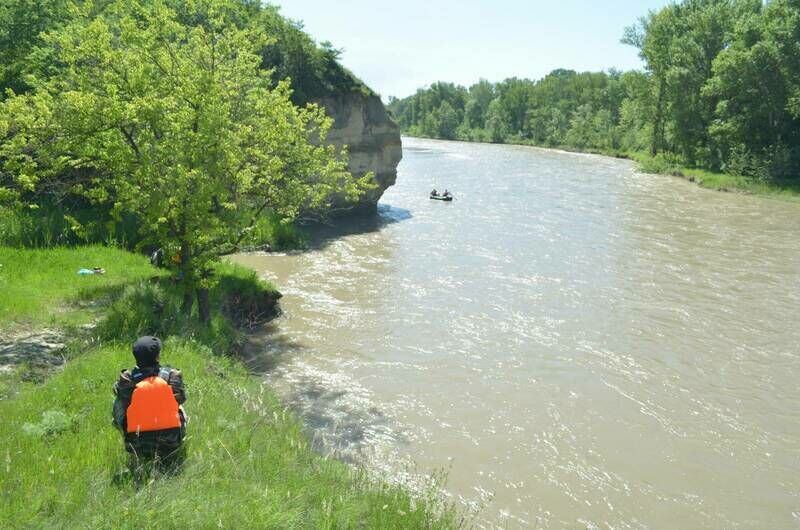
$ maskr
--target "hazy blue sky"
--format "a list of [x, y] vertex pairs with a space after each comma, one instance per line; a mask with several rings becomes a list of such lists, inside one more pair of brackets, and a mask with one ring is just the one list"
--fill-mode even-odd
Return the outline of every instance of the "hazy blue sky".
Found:
[[666, 5], [668, 0], [557, 0], [551, 1], [517, 0], [411, 0], [385, 2], [377, 0], [273, 0], [289, 18], [304, 21], [305, 29], [319, 42], [329, 39], [336, 47], [344, 49], [343, 63], [385, 98], [390, 95], [403, 97], [432, 82], [442, 80], [468, 85], [482, 78], [497, 81], [513, 76], [539, 78], [558, 67], [580, 70], [627, 69], [641, 67], [636, 51], [620, 42], [624, 28], [652, 9]]

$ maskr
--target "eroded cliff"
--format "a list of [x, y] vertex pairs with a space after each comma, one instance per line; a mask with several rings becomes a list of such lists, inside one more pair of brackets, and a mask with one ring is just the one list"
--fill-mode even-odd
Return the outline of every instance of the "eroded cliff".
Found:
[[349, 166], [352, 173], [360, 177], [371, 171], [377, 187], [367, 192], [357, 204], [346, 204], [341, 201], [336, 205], [337, 209], [352, 213], [367, 213], [375, 211], [377, 203], [387, 188], [395, 183], [397, 175], [397, 167], [402, 158], [402, 147], [399, 127], [389, 116], [386, 109], [378, 96], [359, 90], [322, 97], [318, 101], [335, 121], [334, 126], [329, 135], [328, 140], [338, 146], [347, 146], [349, 151]]

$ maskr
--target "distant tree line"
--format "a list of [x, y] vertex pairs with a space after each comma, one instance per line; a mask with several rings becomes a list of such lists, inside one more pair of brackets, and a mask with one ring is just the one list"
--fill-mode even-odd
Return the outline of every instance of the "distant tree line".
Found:
[[767, 180], [800, 180], [800, 0], [773, 0], [763, 5], [760, 0], [687, 0], [648, 14], [626, 30], [622, 41], [637, 48], [646, 65], [645, 71], [584, 73], [559, 69], [537, 81], [513, 78], [495, 84], [482, 80], [468, 88], [440, 81], [404, 99], [391, 98], [389, 108], [406, 133], [419, 136], [470, 141], [529, 144], [613, 153], [643, 152], [681, 164]]

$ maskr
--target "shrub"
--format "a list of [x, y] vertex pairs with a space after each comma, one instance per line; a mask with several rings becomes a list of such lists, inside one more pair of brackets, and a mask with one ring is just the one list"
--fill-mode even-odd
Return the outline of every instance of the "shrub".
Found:
[[37, 423], [25, 423], [22, 428], [23, 432], [29, 435], [37, 437], [48, 438], [56, 436], [70, 429], [74, 423], [74, 418], [59, 410], [48, 410], [43, 412], [41, 421]]
[[792, 177], [797, 169], [800, 162], [800, 150], [796, 148], [790, 148], [782, 144], [767, 148], [758, 153], [754, 153], [743, 145], [738, 145], [732, 148], [728, 154], [727, 161], [723, 168], [726, 173], [733, 175], [746, 176], [761, 182], [784, 180]]
[[678, 176], [683, 176], [680, 162], [677, 156], [669, 153], [661, 153], [653, 157], [648, 156], [639, 158], [640, 167], [643, 172], [647, 173], [673, 175]]

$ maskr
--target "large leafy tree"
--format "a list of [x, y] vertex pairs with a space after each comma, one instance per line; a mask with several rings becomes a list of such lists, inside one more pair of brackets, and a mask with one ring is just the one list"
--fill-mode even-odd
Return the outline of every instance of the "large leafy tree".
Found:
[[211, 265], [221, 254], [234, 250], [266, 210], [289, 222], [303, 211], [325, 208], [335, 194], [356, 198], [368, 185], [368, 178], [356, 180], [346, 171], [346, 156], [324, 142], [332, 121], [315, 105], [299, 108], [290, 101], [291, 91], [287, 82], [272, 83], [257, 52], [269, 42], [269, 36], [255, 28], [241, 29], [226, 22], [240, 3], [232, 0], [192, 0], [182, 3], [180, 17], [167, 1], [117, 0], [104, 7], [102, 16], [93, 16], [90, 3], [72, 7], [78, 12], [69, 24], [45, 36], [46, 45], [57, 54], [58, 74], [32, 79], [33, 90], [23, 95], [12, 95], [0, 106], [0, 153], [6, 174], [0, 194], [23, 199], [28, 191], [71, 174], [71, 191], [111, 205], [115, 215], [137, 214], [145, 240], [161, 244], [184, 285], [184, 310], [190, 313], [196, 292], [201, 320], [209, 320], [208, 289], [212, 281]]
[[41, 33], [51, 29], [66, 20], [69, 14], [67, 8], [68, 0], [3, 0], [0, 4], [0, 93], [0, 100], [8, 88], [20, 92], [27, 89], [26, 76], [29, 70], [28, 55], [32, 47], [41, 43], [40, 37]]
[[717, 100], [716, 119], [709, 129], [725, 153], [748, 153], [774, 167], [767, 168], [777, 177], [790, 176], [797, 168], [799, 155], [797, 145], [800, 138], [800, 2], [785, 0], [777, 0], [767, 5], [759, 16], [750, 15], [739, 22], [731, 46], [721, 52], [714, 62], [714, 75], [705, 88], [704, 93]]

